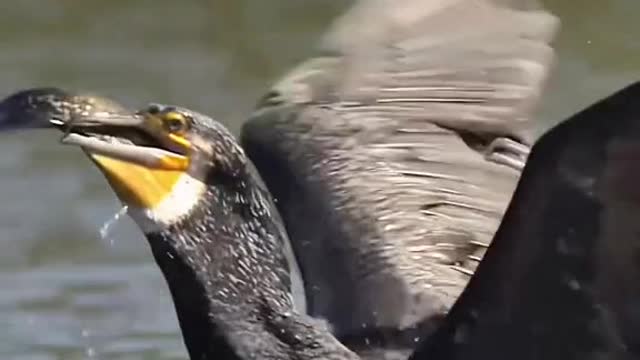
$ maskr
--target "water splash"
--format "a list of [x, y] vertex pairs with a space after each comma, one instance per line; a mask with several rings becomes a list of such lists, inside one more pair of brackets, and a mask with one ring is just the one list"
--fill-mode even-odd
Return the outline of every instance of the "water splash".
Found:
[[99, 231], [100, 237], [104, 240], [108, 240], [112, 246], [114, 242], [114, 238], [110, 237], [110, 233], [114, 226], [127, 212], [129, 206], [125, 205], [110, 218], [104, 222]]
[[97, 358], [97, 353], [96, 349], [92, 347], [89, 347], [85, 349], [85, 355], [89, 358], [93, 358], [91, 359]]

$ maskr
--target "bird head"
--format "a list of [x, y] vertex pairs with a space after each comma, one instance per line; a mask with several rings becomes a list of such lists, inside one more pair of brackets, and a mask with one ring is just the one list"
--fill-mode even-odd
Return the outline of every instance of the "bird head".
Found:
[[20, 92], [10, 96], [0, 103], [0, 128], [7, 129], [55, 127], [63, 132], [61, 143], [80, 147], [97, 166], [103, 174], [122, 203], [129, 207], [129, 212], [142, 227], [162, 225], [172, 223], [188, 213], [200, 199], [206, 190], [206, 179], [213, 175], [232, 179], [242, 172], [246, 164], [244, 153], [233, 137], [221, 124], [202, 114], [180, 107], [157, 104], [152, 104], [140, 110], [131, 110], [107, 98], [85, 94], [72, 94], [56, 88], [40, 88]]

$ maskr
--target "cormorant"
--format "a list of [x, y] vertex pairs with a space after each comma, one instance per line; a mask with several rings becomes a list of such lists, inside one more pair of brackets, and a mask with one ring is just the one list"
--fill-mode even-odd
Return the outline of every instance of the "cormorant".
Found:
[[[292, 71], [264, 97], [243, 130], [241, 148], [223, 126], [196, 111], [157, 104], [135, 113], [97, 97], [71, 95], [56, 89], [40, 89], [18, 93], [1, 103], [0, 114], [6, 126], [46, 120], [66, 131], [64, 142], [82, 147], [101, 170], [147, 236], [156, 259], [169, 284], [191, 358], [357, 358], [325, 328], [292, 308], [288, 265], [283, 250], [287, 238], [269, 193], [274, 195], [302, 269], [311, 314], [326, 318], [339, 338], [363, 356], [387, 355], [368, 353], [378, 345], [403, 350], [424, 342], [413, 358], [503, 357], [488, 347], [500, 339], [477, 340], [500, 334], [507, 354], [522, 357], [514, 345], [530, 346], [532, 356], [565, 354], [570, 359], [580, 345], [574, 336], [554, 344], [552, 321], [540, 314], [540, 329], [532, 315], [543, 294], [548, 294], [550, 308], [572, 310], [563, 295], [569, 289], [591, 306], [596, 297], [580, 288], [594, 279], [577, 278], [585, 269], [572, 269], [575, 261], [591, 267], [592, 254], [579, 253], [565, 269], [562, 255], [557, 265], [540, 268], [541, 254], [548, 254], [547, 239], [526, 227], [534, 223], [542, 232], [549, 218], [523, 219], [522, 212], [538, 199], [537, 211], [557, 213], [558, 201], [540, 193], [540, 184], [566, 181], [563, 171], [577, 167], [570, 161], [588, 162], [595, 154], [586, 150], [583, 158], [545, 164], [539, 155], [520, 188], [511, 210], [497, 236], [502, 246], [492, 246], [493, 259], [484, 266], [441, 326], [447, 310], [464, 287], [476, 261], [490, 239], [514, 187], [529, 142], [526, 116], [540, 89], [553, 53], [548, 45], [557, 20], [543, 10], [517, 10], [491, 1], [372, 1], [363, 1], [339, 20], [325, 40], [325, 53]], [[566, 134], [570, 125], [553, 130], [537, 147], [553, 156], [591, 145], [600, 150], [622, 133], [612, 130], [603, 140], [593, 136], [584, 141]], [[589, 175], [568, 180], [588, 182], [601, 175], [608, 158], [601, 156]], [[519, 295], [532, 292], [514, 280], [528, 278], [542, 291], [522, 300]], [[583, 120], [574, 132], [587, 132], [603, 126]], [[575, 218], [591, 219], [598, 210], [585, 206]], [[508, 232], [527, 228], [529, 243]], [[624, 342], [606, 342], [601, 336], [597, 345], [606, 350]], [[560, 289], [550, 285], [558, 274], [566, 277]], [[249, 158], [255, 163], [270, 191], [265, 190]], [[531, 269], [554, 276], [536, 278]], [[577, 325], [578, 319], [563, 319], [565, 324]], [[541, 178], [540, 169], [550, 170], [547, 178]], [[554, 248], [556, 257], [566, 252]], [[625, 127], [635, 126], [628, 118]]]
[[[208, 117], [183, 108], [154, 105], [134, 114], [101, 97], [70, 95], [58, 89], [37, 89], [19, 92], [0, 103], [4, 128], [22, 128], [46, 122], [65, 131], [63, 142], [81, 147], [103, 172], [122, 201], [132, 207], [131, 214], [146, 233], [154, 255], [170, 287], [185, 340], [192, 359], [355, 359], [359, 356], [345, 348], [328, 329], [293, 308], [281, 229], [275, 208], [238, 144], [224, 128]], [[636, 308], [640, 300], [640, 264], [637, 259], [639, 246], [637, 217], [640, 213], [640, 192], [636, 185], [640, 180], [640, 81], [585, 110], [548, 132], [535, 144], [510, 205], [492, 243], [467, 287], [433, 335], [428, 331], [417, 341], [411, 359], [636, 359], [640, 354], [640, 317]], [[363, 358], [402, 359], [403, 352], [387, 348]], [[205, 174], [190, 170], [207, 169]], [[164, 206], [173, 199], [175, 206]], [[183, 133], [178, 139], [169, 135]]]
[[[241, 142], [276, 201], [302, 272], [309, 315], [327, 320], [335, 334], [352, 348], [367, 352], [373, 345], [413, 349], [416, 340], [435, 328], [463, 289], [497, 227], [515, 185], [531, 142], [529, 114], [538, 97], [554, 53], [548, 44], [556, 31], [557, 19], [540, 8], [516, 8], [522, 1], [466, 0], [362, 0], [336, 21], [321, 43], [318, 55], [292, 70], [263, 97], [243, 130]], [[179, 168], [146, 174], [146, 169], [125, 167], [111, 172], [127, 182], [126, 187], [110, 179], [117, 193], [142, 193], [140, 207], [160, 205], [162, 221], [190, 207], [206, 172], [201, 168], [186, 178], [178, 176], [189, 161], [172, 158], [167, 165]], [[187, 153], [186, 144], [173, 135], [161, 144]], [[139, 150], [128, 160], [141, 161]], [[137, 218], [144, 230], [151, 223]], [[154, 156], [161, 160], [167, 153], [158, 151]], [[201, 143], [216, 142], [206, 137]]]
[[538, 98], [554, 54], [549, 44], [558, 24], [554, 16], [524, 0], [362, 0], [336, 21], [321, 42], [319, 53], [287, 74], [261, 99], [242, 132], [241, 143], [275, 199], [301, 270], [308, 309], [310, 315], [328, 320], [337, 336], [354, 348], [371, 348], [371, 342], [411, 348], [418, 336], [435, 327], [462, 291], [495, 231], [513, 191], [532, 140], [530, 112]]

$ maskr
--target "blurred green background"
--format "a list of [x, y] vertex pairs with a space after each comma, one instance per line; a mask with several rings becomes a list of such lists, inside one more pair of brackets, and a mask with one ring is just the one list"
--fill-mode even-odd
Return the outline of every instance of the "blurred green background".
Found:
[[[141, 235], [128, 218], [119, 222], [107, 239], [101, 239], [98, 228], [118, 210], [118, 205], [103, 179], [79, 151], [57, 145], [58, 134], [46, 131], [23, 134], [4, 134], [0, 139], [0, 359], [186, 359], [169, 294]], [[138, 107], [152, 101], [180, 104], [209, 114], [236, 130], [265, 88], [290, 67], [307, 56], [332, 17], [350, 4], [343, 0], [203, 0], [181, 1], [157, 0], [23, 0], [2, 2], [0, 9], [0, 97], [26, 87], [50, 85], [98, 92]], [[541, 128], [560, 120], [596, 100], [640, 78], [640, 2], [636, 0], [548, 0], [544, 4], [563, 19], [563, 28], [557, 42], [559, 62], [539, 112]]]

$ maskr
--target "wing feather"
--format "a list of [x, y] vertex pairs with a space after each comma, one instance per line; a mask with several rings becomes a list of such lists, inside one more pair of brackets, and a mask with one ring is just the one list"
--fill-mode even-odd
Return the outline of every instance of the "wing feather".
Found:
[[546, 133], [534, 147], [515, 194], [494, 241], [476, 274], [450, 312], [446, 322], [436, 333], [421, 344], [411, 359], [637, 359], [640, 355], [640, 314], [637, 309], [640, 298], [640, 264], [638, 260], [640, 200], [638, 161], [640, 157], [640, 82], [629, 86], [589, 107]]
[[407, 329], [440, 319], [463, 289], [495, 231], [518, 180], [519, 171], [486, 160], [485, 151], [494, 138], [508, 137], [527, 143], [533, 123], [531, 114], [554, 58], [550, 43], [558, 24], [554, 16], [534, 6], [514, 7], [515, 1], [467, 0], [370, 0], [360, 2], [336, 21], [322, 41], [318, 55], [294, 68], [267, 93], [242, 131], [242, 142], [277, 201], [301, 267], [310, 314], [327, 318], [340, 336], [377, 328]]

